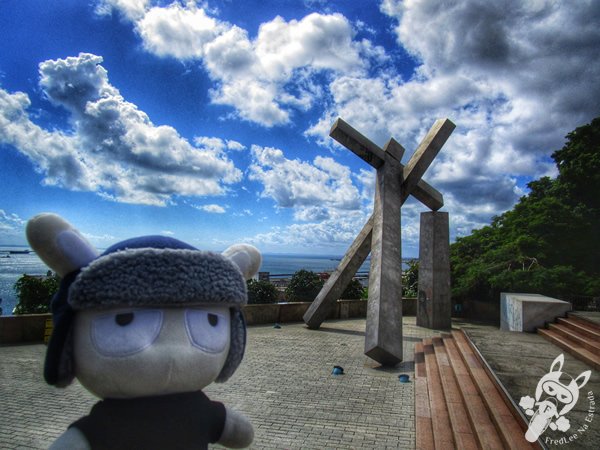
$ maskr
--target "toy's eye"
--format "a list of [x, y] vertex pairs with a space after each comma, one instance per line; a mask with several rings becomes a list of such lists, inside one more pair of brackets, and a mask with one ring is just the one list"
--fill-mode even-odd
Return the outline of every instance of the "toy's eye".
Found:
[[117, 314], [115, 317], [115, 321], [118, 325], [122, 326], [126, 326], [130, 324], [133, 320], [134, 316], [134, 313], [130, 312], [130, 313]]
[[163, 320], [163, 313], [159, 310], [140, 310], [118, 313], [104, 314], [93, 319], [91, 331], [93, 345], [99, 353], [105, 356], [115, 357], [132, 355], [143, 350], [152, 344], [159, 335]]
[[563, 404], [564, 403], [570, 402], [570, 397], [568, 394], [564, 393], [559, 393], [558, 397], [557, 395], [559, 402], [560, 400]]
[[228, 310], [217, 313], [215, 312], [197, 309], [190, 309], [185, 312], [186, 327], [189, 338], [193, 345], [209, 353], [218, 353], [222, 351], [227, 347], [230, 337], [230, 332]]

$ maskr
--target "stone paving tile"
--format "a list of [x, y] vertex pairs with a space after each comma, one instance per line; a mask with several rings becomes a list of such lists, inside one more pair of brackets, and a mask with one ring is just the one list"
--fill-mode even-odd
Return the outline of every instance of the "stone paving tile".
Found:
[[[404, 372], [414, 377], [414, 342], [436, 333], [416, 326], [414, 317], [405, 317], [403, 326], [404, 342], [404, 361], [394, 369], [383, 368], [363, 355], [365, 319], [326, 322], [318, 331], [309, 330], [302, 324], [283, 324], [281, 330], [269, 326], [254, 326], [248, 328], [248, 345], [243, 363], [228, 383], [211, 385], [204, 390], [213, 399], [221, 401], [247, 415], [255, 426], [255, 438], [252, 449], [331, 449], [414, 448], [414, 383], [399, 383], [397, 375]], [[89, 411], [96, 399], [77, 382], [66, 389], [59, 389], [46, 385], [41, 378], [45, 346], [41, 345], [0, 346], [0, 449], [45, 448], [74, 421]], [[334, 365], [343, 366], [345, 375], [336, 376], [331, 374]]]

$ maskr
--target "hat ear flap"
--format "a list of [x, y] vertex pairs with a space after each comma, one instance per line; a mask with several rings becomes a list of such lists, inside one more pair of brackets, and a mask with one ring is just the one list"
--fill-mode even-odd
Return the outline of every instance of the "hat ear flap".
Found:
[[226, 382], [233, 374], [242, 361], [245, 352], [246, 340], [246, 323], [242, 311], [236, 308], [231, 308], [231, 315], [230, 349], [222, 370], [215, 381], [218, 383]]
[[82, 236], [80, 232], [59, 216], [51, 213], [45, 213], [35, 216], [27, 222], [26, 232], [28, 242], [40, 258], [53, 270], [62, 277], [87, 265], [99, 255], [96, 249]]
[[258, 271], [262, 262], [262, 258], [258, 249], [251, 245], [245, 244], [235, 244], [224, 251], [222, 255], [229, 259], [238, 266], [244, 277], [247, 280], [253, 277]]

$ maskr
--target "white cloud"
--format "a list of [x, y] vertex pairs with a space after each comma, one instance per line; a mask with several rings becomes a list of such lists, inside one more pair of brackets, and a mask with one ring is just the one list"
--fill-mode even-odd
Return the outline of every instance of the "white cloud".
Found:
[[232, 214], [234, 217], [238, 217], [253, 216], [253, 212], [251, 210], [247, 209], [243, 209], [242, 211], [235, 212]]
[[0, 88], [0, 143], [12, 145], [36, 163], [36, 170], [45, 174], [43, 182], [48, 185], [57, 185], [66, 186], [74, 190], [91, 190], [95, 188], [90, 171], [82, 161], [82, 154], [78, 149], [74, 138], [59, 131], [48, 132], [35, 124], [28, 117], [27, 110], [31, 103], [27, 95], [21, 92], [11, 94]]
[[193, 207], [195, 208], [209, 213], [222, 214], [226, 212], [225, 208], [219, 205], [215, 204], [209, 204], [205, 205], [198, 205]]
[[211, 150], [218, 152], [222, 152], [226, 150], [241, 151], [247, 149], [244, 145], [234, 140], [224, 140], [220, 138], [216, 137], [208, 137], [200, 136], [194, 138], [194, 142], [196, 146]]
[[279, 207], [310, 207], [314, 209], [297, 212], [298, 218], [303, 217], [314, 216], [315, 211], [314, 207], [322, 207], [346, 210], [354, 210], [360, 208], [360, 199], [358, 190], [352, 182], [350, 169], [336, 162], [332, 158], [317, 156], [312, 164], [298, 159], [291, 160], [286, 158], [280, 149], [261, 147], [254, 145], [252, 149], [253, 162], [249, 169], [249, 179], [261, 182], [264, 188], [260, 196], [273, 198]]
[[255, 145], [251, 149], [253, 162], [249, 169], [249, 179], [260, 182], [264, 187], [260, 197], [269, 198], [275, 201], [277, 208], [292, 208], [294, 220], [298, 222], [287, 226], [275, 226], [270, 231], [243, 239], [276, 252], [279, 245], [302, 251], [309, 249], [318, 253], [323, 253], [323, 249], [336, 253], [343, 253], [362, 228], [372, 212], [374, 184], [374, 171], [361, 170], [359, 176], [353, 176], [348, 167], [338, 163], [331, 158], [318, 156], [311, 162], [287, 159], [281, 149], [260, 147]]
[[22, 219], [16, 214], [12, 213], [8, 213], [4, 210], [0, 208], [0, 236], [5, 237], [9, 236], [24, 235], [24, 229], [26, 221]]
[[355, 41], [351, 23], [342, 14], [311, 14], [301, 19], [287, 21], [279, 16], [260, 25], [257, 36], [251, 40], [246, 30], [211, 16], [209, 11], [193, 2], [150, 7], [146, 3], [142, 14], [141, 3], [131, 4], [122, 0], [105, 0], [104, 4], [121, 11], [134, 25], [147, 50], [159, 56], [201, 61], [215, 85], [211, 92], [212, 101], [217, 104], [232, 106], [240, 118], [268, 126], [288, 123], [294, 109], [309, 110], [320, 96], [321, 90], [312, 79], [315, 74], [323, 71], [339, 74], [361, 74], [369, 67], [369, 59], [380, 61], [386, 58], [384, 50], [367, 40]]
[[136, 20], [142, 18], [145, 12], [150, 0], [99, 0], [96, 7], [96, 13], [100, 15], [109, 15], [114, 10], [120, 11], [125, 17], [131, 20]]
[[[210, 148], [193, 146], [170, 126], [155, 126], [145, 113], [123, 98], [117, 89], [109, 83], [106, 70], [101, 66], [102, 58], [92, 54], [81, 54], [77, 57], [46, 61], [40, 64], [40, 85], [50, 101], [70, 111], [73, 132], [68, 134], [58, 131], [46, 131], [33, 122], [26, 111], [30, 104], [27, 94], [17, 93], [11, 94], [0, 88], [0, 142], [12, 145], [30, 158], [40, 173], [44, 174], [44, 183], [72, 189], [93, 191], [105, 198], [121, 202], [163, 205], [170, 203], [175, 195], [193, 196], [222, 195], [227, 192], [227, 186], [241, 180], [242, 174], [227, 156]], [[236, 149], [239, 143], [224, 145]]]
[[446, 207], [454, 218], [453, 227], [462, 233], [489, 221], [490, 217], [511, 207], [523, 192], [523, 181], [517, 182], [519, 176], [524, 180], [557, 173], [548, 155], [562, 146], [565, 134], [599, 114], [596, 98], [600, 98], [600, 65], [596, 54], [600, 44], [600, 9], [592, 2], [563, 3], [543, 0], [536, 2], [511, 1], [498, 3], [476, 0], [442, 3], [427, 0], [406, 2], [384, 0], [381, 10], [398, 21], [396, 31], [399, 44], [410, 52], [418, 61], [419, 66], [411, 79], [405, 80], [393, 72], [381, 73], [374, 77], [343, 74], [330, 82], [331, 102], [322, 116], [306, 133], [328, 146], [333, 141], [327, 136], [331, 125], [338, 115], [381, 146], [391, 135], [406, 147], [408, 158], [436, 118], [449, 117], [457, 124], [457, 128], [424, 177], [445, 195]]
[[148, 9], [142, 17], [136, 22], [137, 30], [143, 40], [144, 45], [147, 50], [159, 56], [171, 56], [183, 60], [203, 57], [205, 46], [227, 30], [228, 26], [208, 16], [202, 8], [198, 8], [194, 2], [188, 2], [185, 6], [175, 2], [166, 7], [155, 7]]
[[275, 248], [279, 246], [290, 248], [299, 248], [316, 250], [321, 254], [323, 249], [330, 249], [335, 253], [344, 252], [347, 245], [353, 241], [368, 219], [368, 215], [361, 211], [345, 211], [341, 212], [331, 209], [327, 211], [330, 215], [327, 220], [298, 224], [293, 224], [283, 227], [273, 227], [270, 231], [243, 238], [242, 241], [254, 244], [260, 247]]

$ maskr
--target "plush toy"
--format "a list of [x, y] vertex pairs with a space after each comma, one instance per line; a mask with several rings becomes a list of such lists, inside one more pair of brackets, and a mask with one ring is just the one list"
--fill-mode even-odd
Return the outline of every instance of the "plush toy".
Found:
[[99, 255], [79, 232], [56, 214], [40, 214], [27, 223], [27, 237], [31, 246], [43, 261], [63, 278], [51, 305], [54, 325], [46, 356], [44, 375], [49, 384], [64, 388], [76, 377], [86, 389], [102, 399], [94, 405], [89, 415], [75, 422], [54, 443], [51, 448], [146, 449], [205, 448], [213, 442], [232, 448], [248, 447], [253, 439], [253, 427], [246, 417], [218, 402], [212, 401], [200, 390], [215, 381], [224, 382], [232, 375], [242, 360], [246, 338], [245, 323], [240, 309], [247, 301], [246, 283], [258, 270], [261, 259], [259, 251], [248, 245], [234, 245], [221, 254], [201, 251], [183, 242], [164, 236], [150, 236], [130, 239], [114, 245]]

